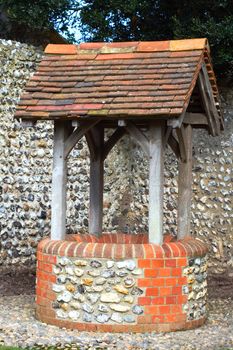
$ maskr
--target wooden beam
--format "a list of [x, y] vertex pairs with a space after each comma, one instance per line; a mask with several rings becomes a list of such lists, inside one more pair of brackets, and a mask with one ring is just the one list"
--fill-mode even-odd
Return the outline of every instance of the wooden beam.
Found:
[[149, 156], [150, 152], [149, 148], [150, 148], [149, 142], [147, 138], [142, 131], [138, 128], [131, 122], [128, 121], [126, 126], [125, 127], [126, 130], [137, 144], [141, 147], [147, 156]]
[[111, 150], [115, 145], [122, 137], [126, 132], [126, 130], [122, 127], [118, 127], [106, 142], [105, 141], [103, 152], [103, 159], [106, 159], [107, 156]]
[[186, 147], [187, 152], [187, 156], [186, 161], [180, 160], [179, 163], [178, 188], [178, 219], [177, 217], [178, 225], [178, 239], [182, 239], [186, 236], [190, 234], [191, 209], [192, 187], [192, 126], [188, 125], [184, 127], [184, 132], [186, 141], [187, 149]]
[[92, 133], [90, 130], [86, 132], [85, 136], [87, 143], [90, 155], [90, 159], [94, 160], [96, 155], [96, 149], [95, 144]]
[[170, 133], [168, 140], [168, 144], [178, 159], [180, 158], [180, 151], [179, 144], [175, 137], [174, 137], [173, 133]]
[[163, 189], [164, 179], [164, 128], [162, 123], [155, 122], [151, 122], [149, 133], [149, 198], [149, 242], [160, 245], [162, 244], [163, 236], [163, 195], [164, 187]]
[[183, 121], [183, 124], [188, 124], [193, 126], [200, 125], [208, 125], [208, 121], [206, 115], [202, 113], [187, 113], [186, 112], [185, 117]]
[[214, 118], [212, 113], [210, 109], [210, 104], [208, 96], [206, 92], [206, 84], [205, 84], [203, 75], [202, 70], [201, 70], [198, 77], [198, 83], [200, 94], [205, 112], [206, 116], [207, 116], [210, 133], [214, 136], [216, 136], [217, 132], [214, 120], [212, 119]]
[[90, 159], [90, 195], [89, 218], [89, 233], [95, 235], [99, 236], [102, 232], [103, 205], [103, 199], [104, 167], [104, 163], [102, 153], [104, 142], [104, 128], [100, 126], [94, 126], [91, 131], [92, 136], [95, 147], [95, 157]]
[[220, 125], [219, 116], [215, 102], [212, 87], [209, 78], [206, 66], [203, 63], [201, 71], [201, 75], [203, 76], [204, 87], [205, 87], [207, 97], [209, 101], [209, 105], [213, 118], [213, 122], [215, 125], [216, 130], [216, 134], [219, 135], [220, 133]]
[[180, 156], [181, 160], [185, 162], [187, 158], [187, 152], [186, 137], [185, 130], [183, 125], [181, 125], [181, 127], [176, 129], [176, 132], [178, 139], [180, 154]]
[[79, 126], [75, 130], [68, 138], [65, 143], [65, 158], [67, 158], [69, 154], [77, 143], [85, 134], [89, 130], [101, 120], [98, 119], [96, 119], [90, 122], [83, 123]]
[[70, 126], [69, 122], [55, 121], [54, 124], [54, 136], [53, 159], [52, 188], [52, 199], [51, 208], [52, 212], [51, 219], [51, 240], [61, 240], [65, 238], [66, 228], [66, 195], [67, 173], [67, 162], [65, 156], [65, 143], [70, 131]]

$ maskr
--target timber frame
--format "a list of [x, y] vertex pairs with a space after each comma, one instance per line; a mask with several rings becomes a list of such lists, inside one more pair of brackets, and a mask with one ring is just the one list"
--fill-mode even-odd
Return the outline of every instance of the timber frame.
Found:
[[[194, 128], [207, 129], [212, 136], [217, 136], [223, 128], [223, 122], [216, 82], [210, 60], [208, 43], [206, 39], [192, 39], [176, 41], [127, 43], [99, 43], [75, 45], [49, 45], [38, 71], [28, 84], [20, 102], [15, 117], [22, 120], [23, 126], [28, 127], [34, 126], [37, 120], [54, 120], [54, 141], [53, 158], [51, 240], [65, 240], [66, 228], [66, 207], [67, 161], [72, 150], [80, 139], [85, 138], [90, 152], [90, 178], [89, 233], [97, 236], [102, 234], [104, 173], [104, 162], [111, 150], [124, 135], [130, 136], [141, 148], [149, 162], [149, 242], [161, 245], [163, 241], [163, 193], [164, 171], [164, 148], [169, 146], [178, 160], [178, 215], [177, 222], [179, 240], [190, 234], [191, 201], [192, 195], [192, 159], [193, 151], [192, 136]], [[105, 129], [113, 129], [111, 136], [105, 140]]]

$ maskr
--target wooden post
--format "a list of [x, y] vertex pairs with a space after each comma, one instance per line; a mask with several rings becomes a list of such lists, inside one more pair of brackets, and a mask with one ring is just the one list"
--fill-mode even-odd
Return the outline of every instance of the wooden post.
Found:
[[164, 187], [163, 189], [164, 179], [164, 128], [162, 123], [152, 122], [150, 126], [150, 136], [149, 159], [149, 242], [156, 244], [161, 245], [163, 240], [163, 195]]
[[192, 187], [192, 127], [189, 125], [184, 126], [184, 132], [186, 148], [186, 161], [179, 160], [179, 165], [178, 186], [178, 239], [181, 239], [190, 234], [191, 209]]
[[97, 236], [101, 234], [102, 232], [103, 205], [103, 185], [104, 163], [102, 154], [104, 141], [104, 129], [100, 126], [96, 126], [91, 130], [92, 136], [94, 143], [95, 157], [90, 157], [90, 197], [89, 220], [89, 233]]
[[69, 126], [67, 122], [59, 121], [54, 121], [54, 137], [53, 160], [52, 187], [52, 202], [51, 207], [52, 211], [51, 224], [51, 240], [61, 240], [65, 238], [66, 224], [66, 195], [67, 173], [67, 162], [65, 158], [65, 142], [68, 136], [69, 132]]

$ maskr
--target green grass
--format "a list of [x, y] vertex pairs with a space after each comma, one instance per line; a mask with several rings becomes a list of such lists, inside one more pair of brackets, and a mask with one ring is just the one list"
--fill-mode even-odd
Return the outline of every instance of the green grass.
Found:
[[21, 349], [17, 347], [5, 346], [0, 346], [0, 350], [21, 350]]

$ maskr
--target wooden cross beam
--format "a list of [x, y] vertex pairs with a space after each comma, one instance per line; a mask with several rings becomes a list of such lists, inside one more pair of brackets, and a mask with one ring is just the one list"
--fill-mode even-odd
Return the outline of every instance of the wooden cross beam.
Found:
[[202, 65], [201, 71], [200, 71], [198, 79], [198, 84], [202, 101], [206, 116], [207, 116], [209, 126], [211, 134], [215, 136], [220, 134], [220, 122], [217, 109], [215, 103], [213, 94], [211, 86], [209, 80], [207, 71], [205, 65]]

